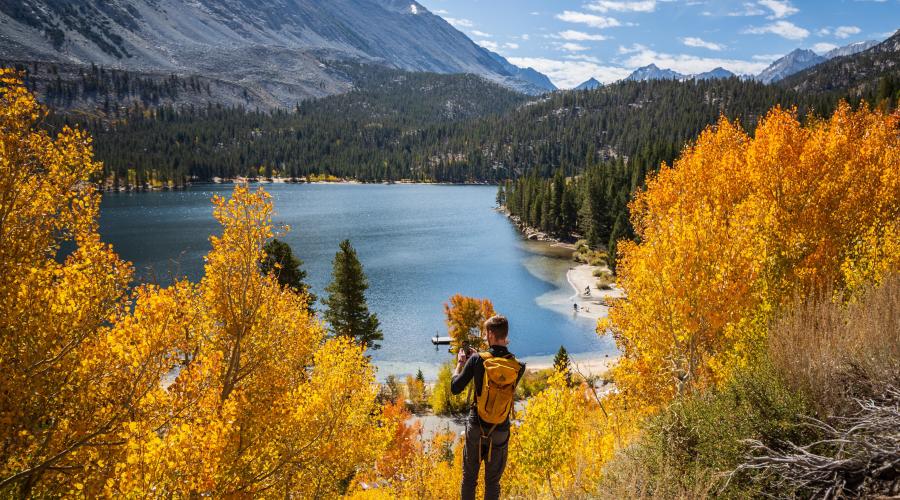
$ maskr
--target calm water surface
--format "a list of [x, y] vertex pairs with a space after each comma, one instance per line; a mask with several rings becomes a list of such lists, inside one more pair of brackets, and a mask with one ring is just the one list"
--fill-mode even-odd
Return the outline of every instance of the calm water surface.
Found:
[[[445, 334], [443, 303], [455, 293], [492, 299], [497, 311], [510, 317], [512, 351], [524, 358], [552, 355], [562, 344], [571, 352], [615, 352], [610, 341], [596, 337], [590, 320], [570, 316], [572, 290], [564, 279], [569, 262], [535, 253], [535, 245], [523, 241], [509, 222], [493, 209], [496, 188], [485, 186], [379, 185], [298, 185], [266, 184], [264, 188], [273, 195], [276, 224], [288, 224], [292, 230], [284, 238], [303, 261], [313, 291], [321, 297], [330, 278], [331, 262], [340, 241], [348, 237], [356, 248], [370, 282], [368, 294], [369, 308], [378, 314], [385, 337], [381, 349], [372, 353], [381, 377], [391, 373], [407, 374], [421, 368], [430, 379], [448, 358], [445, 346], [437, 350], [428, 340], [437, 332]], [[211, 195], [230, 193], [231, 185], [196, 186], [187, 191], [105, 194], [101, 207], [101, 235], [126, 259], [134, 262], [139, 279], [168, 283], [173, 275], [197, 279], [202, 276], [203, 257], [210, 247], [208, 235], [221, 232], [212, 215]]]

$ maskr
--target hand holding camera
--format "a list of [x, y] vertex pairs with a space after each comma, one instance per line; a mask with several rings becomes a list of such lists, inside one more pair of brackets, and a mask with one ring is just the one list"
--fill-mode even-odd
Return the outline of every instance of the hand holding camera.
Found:
[[465, 364], [470, 356], [476, 351], [470, 346], [464, 346], [459, 349], [457, 356], [458, 364]]

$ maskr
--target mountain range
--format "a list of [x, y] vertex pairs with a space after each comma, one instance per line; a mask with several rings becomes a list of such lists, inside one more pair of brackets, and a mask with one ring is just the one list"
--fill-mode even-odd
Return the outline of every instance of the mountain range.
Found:
[[[797, 49], [776, 60], [760, 73], [749, 77], [767, 84], [777, 82], [804, 70], [835, 58], [849, 56], [865, 51], [879, 44], [879, 41], [862, 41], [833, 49], [821, 55], [807, 49]], [[695, 79], [700, 80], [729, 78], [737, 76], [732, 72], [720, 67], [698, 74], [683, 74], [667, 68], [660, 68], [653, 63], [635, 70], [624, 80], [629, 81], [666, 80], [684, 80]], [[580, 89], [596, 87], [581, 87], [597, 81], [592, 78], [575, 88]]]
[[[891, 37], [865, 50], [846, 54], [842, 53], [828, 60], [785, 78], [778, 84], [800, 92], [825, 92], [837, 89], [844, 89], [854, 96], [873, 91], [876, 85], [888, 85], [895, 87], [900, 79], [900, 29]], [[881, 89], [881, 94], [889, 94], [897, 90]]]
[[255, 95], [254, 101], [269, 107], [288, 107], [303, 99], [341, 93], [354, 87], [341, 71], [335, 71], [333, 62], [353, 62], [385, 66], [397, 69], [441, 73], [472, 73], [524, 93], [536, 94], [555, 89], [547, 77], [534, 70], [515, 67], [501, 56], [479, 46], [461, 32], [414, 0], [279, 0], [265, 3], [257, 0], [75, 0], [18, 0], [0, 2], [0, 52], [4, 61], [36, 61], [101, 66], [129, 71], [195, 74], [240, 86]]

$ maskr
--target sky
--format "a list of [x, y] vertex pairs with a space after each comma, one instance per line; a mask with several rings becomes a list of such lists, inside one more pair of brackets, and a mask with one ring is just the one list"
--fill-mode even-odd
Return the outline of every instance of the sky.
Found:
[[517, 66], [534, 68], [545, 74], [560, 88], [571, 88], [592, 77], [606, 84], [626, 77], [636, 68], [650, 64], [688, 74], [703, 72], [720, 66], [738, 74], [757, 74], [777, 58], [797, 48], [810, 49], [820, 53], [858, 41], [885, 39], [900, 27], [900, 0], [492, 0], [418, 0], [431, 12], [441, 16], [480, 45], [502, 55]]

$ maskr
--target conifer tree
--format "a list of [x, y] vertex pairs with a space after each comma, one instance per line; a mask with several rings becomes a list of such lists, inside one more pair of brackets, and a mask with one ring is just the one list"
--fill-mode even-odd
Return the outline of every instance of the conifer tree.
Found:
[[563, 374], [567, 383], [571, 383], [571, 368], [570, 359], [567, 351], [564, 346], [561, 345], [554, 358], [554, 362], [553, 364], [555, 371]]
[[369, 349], [380, 349], [377, 341], [384, 340], [377, 315], [369, 312], [365, 292], [368, 288], [368, 281], [356, 253], [349, 240], [343, 240], [340, 245], [340, 249], [335, 256], [333, 264], [332, 282], [325, 288], [329, 295], [323, 302], [327, 308], [324, 316], [334, 334], [353, 338], [358, 343]]
[[308, 300], [307, 308], [311, 313], [317, 297], [311, 292], [308, 284], [304, 282], [307, 272], [301, 268], [303, 261], [295, 256], [289, 244], [276, 238], [266, 243], [264, 249], [266, 256], [260, 263], [260, 270], [264, 275], [274, 274], [280, 284], [298, 293], [306, 296]]

